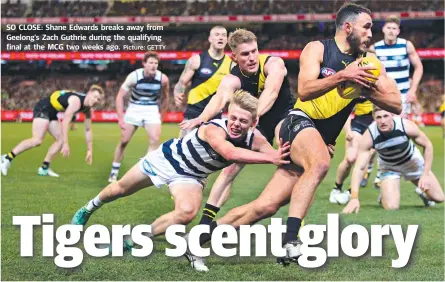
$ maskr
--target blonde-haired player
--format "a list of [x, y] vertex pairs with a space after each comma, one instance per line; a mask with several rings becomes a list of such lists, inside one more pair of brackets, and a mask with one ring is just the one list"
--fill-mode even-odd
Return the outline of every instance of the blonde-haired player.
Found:
[[254, 129], [257, 122], [257, 114], [258, 100], [243, 90], [234, 93], [229, 106], [228, 119], [215, 119], [208, 123], [204, 123], [187, 134], [182, 138], [171, 139], [165, 142], [156, 150], [149, 153], [134, 166], [118, 181], [109, 185], [85, 206], [78, 210], [72, 219], [72, 223], [85, 225], [92, 213], [104, 204], [132, 194], [145, 187], [155, 186], [159, 188], [163, 185], [167, 185], [175, 203], [175, 209], [171, 212], [160, 217], [152, 223], [152, 235], [163, 234], [168, 226], [175, 224], [187, 224], [191, 222], [199, 210], [201, 204], [202, 192], [206, 182], [207, 176], [228, 166], [234, 162], [245, 164], [249, 163], [282, 165], [290, 162], [284, 160], [288, 155], [289, 146], [285, 143], [276, 151], [261, 134], [254, 134]]

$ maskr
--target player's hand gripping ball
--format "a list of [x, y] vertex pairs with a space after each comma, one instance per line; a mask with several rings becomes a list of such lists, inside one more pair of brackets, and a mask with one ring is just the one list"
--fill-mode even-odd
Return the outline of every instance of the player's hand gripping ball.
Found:
[[[345, 99], [352, 99], [360, 97], [363, 86], [353, 81], [345, 81], [337, 86], [337, 91], [340, 96]], [[380, 61], [374, 56], [370, 56], [368, 57], [364, 57], [358, 65], [359, 67], [363, 67], [370, 66], [374, 67], [375, 69], [365, 71], [377, 77], [380, 75], [381, 67]], [[371, 78], [365, 78], [372, 82], [376, 82], [376, 80]]]

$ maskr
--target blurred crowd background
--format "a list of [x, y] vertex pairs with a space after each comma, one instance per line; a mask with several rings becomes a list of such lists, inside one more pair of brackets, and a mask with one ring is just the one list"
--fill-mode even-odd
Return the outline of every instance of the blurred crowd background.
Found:
[[[345, 0], [331, 1], [324, 0], [312, 1], [284, 1], [280, 0], [254, 1], [249, 0], [229, 1], [108, 1], [3, 1], [1, 12], [2, 17], [66, 17], [119, 16], [176, 16], [199, 15], [250, 15], [312, 13], [335, 13]], [[115, 110], [114, 101], [120, 86], [128, 73], [141, 66], [140, 62], [116, 61], [105, 62], [33, 61], [20, 62], [14, 61], [2, 62], [2, 74], [1, 95], [2, 109], [32, 109], [38, 100], [49, 95], [53, 91], [60, 89], [73, 89], [85, 92], [89, 85], [97, 83], [105, 87], [106, 98], [99, 109], [106, 110]], [[332, 37], [335, 32], [335, 24], [331, 22], [271, 23], [247, 23], [226, 25], [229, 32], [238, 27], [244, 27], [256, 33], [258, 37], [259, 48], [263, 50], [301, 50], [309, 41]], [[213, 25], [203, 24], [166, 24], [163, 31], [155, 31], [148, 33], [162, 36], [162, 42], [152, 42], [114, 41], [105, 44], [123, 46], [124, 44], [133, 45], [164, 44], [169, 51], [204, 50], [208, 48], [208, 32]], [[423, 59], [424, 75], [418, 91], [419, 102], [425, 112], [435, 112], [440, 106], [444, 92], [444, 59]], [[411, 40], [416, 48], [444, 48], [444, 19], [434, 20], [403, 20], [400, 37]], [[444, 10], [444, 1], [369, 1], [353, 1], [365, 5], [374, 12], [435, 11]], [[162, 61], [159, 68], [170, 77], [171, 94], [186, 61]], [[294, 95], [297, 88], [298, 60], [285, 60], [289, 71], [289, 77]], [[375, 21], [373, 29], [373, 42], [381, 40], [383, 36], [381, 32], [383, 21]], [[1, 50], [5, 51], [6, 43], [21, 43], [6, 40], [7, 33], [2, 25], [2, 35]], [[178, 111], [183, 109], [176, 107], [170, 98], [169, 111]], [[119, 32], [120, 35], [138, 35], [138, 32]], [[44, 43], [72, 43], [59, 40]], [[90, 40], [84, 44], [93, 44], [98, 42]], [[88, 36], [92, 32], [81, 32]]]
[[[180, 0], [148, 1], [123, 0], [119, 1], [110, 0], [106, 1], [61, 1], [48, 0], [44, 1], [11, 1], [3, 1], [1, 17], [87, 17], [110, 16], [172, 16], [213, 15], [251, 15], [274, 14], [321, 13], [335, 13], [345, 0], [316, 0], [310, 1], [280, 0], [224, 0], [216, 1], [212, 0], [206, 1], [201, 0], [189, 1]], [[398, 1], [385, 1], [367, 0], [353, 2], [366, 6], [374, 12], [395, 11], [435, 11], [444, 10], [444, 1], [438, 0], [414, 1], [410, 0]]]

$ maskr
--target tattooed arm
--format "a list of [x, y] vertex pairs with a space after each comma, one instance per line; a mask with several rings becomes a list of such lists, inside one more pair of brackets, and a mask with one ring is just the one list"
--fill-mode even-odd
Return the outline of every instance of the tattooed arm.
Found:
[[184, 96], [185, 91], [188, 84], [190, 83], [193, 76], [196, 70], [199, 68], [200, 64], [200, 59], [199, 55], [194, 55], [188, 60], [180, 77], [177, 83], [174, 88], [174, 97], [176, 106], [179, 107], [183, 104]]

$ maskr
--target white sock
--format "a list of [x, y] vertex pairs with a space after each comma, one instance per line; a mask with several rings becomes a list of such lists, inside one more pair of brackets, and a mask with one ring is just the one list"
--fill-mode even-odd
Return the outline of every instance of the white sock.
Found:
[[121, 164], [122, 163], [114, 162], [113, 161], [112, 166], [111, 174], [118, 174]]
[[103, 204], [99, 198], [99, 196], [98, 194], [95, 198], [88, 202], [89, 203], [85, 206], [88, 211], [91, 212], [95, 211], [96, 210], [103, 205]]

